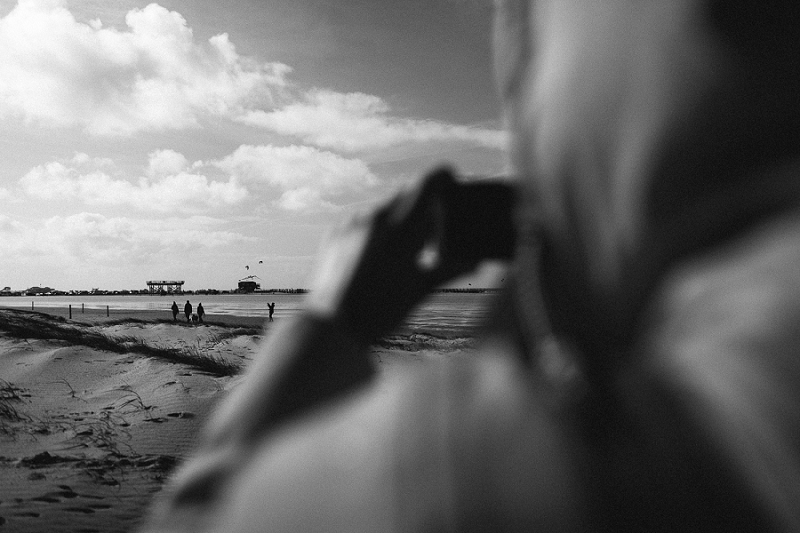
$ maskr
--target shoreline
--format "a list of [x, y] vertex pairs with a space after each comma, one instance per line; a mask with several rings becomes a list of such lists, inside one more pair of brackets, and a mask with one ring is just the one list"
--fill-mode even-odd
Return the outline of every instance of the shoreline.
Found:
[[[105, 323], [130, 319], [134, 321], [143, 321], [155, 323], [173, 322], [172, 313], [169, 309], [161, 310], [111, 309], [87, 308], [82, 312], [80, 308], [72, 308], [72, 319], [69, 318], [69, 308], [45, 306], [35, 306], [33, 310], [21, 307], [7, 307], [0, 304], [0, 311], [39, 313], [64, 318], [73, 322], [91, 325], [101, 325]], [[183, 314], [179, 313], [176, 325], [193, 326], [202, 325], [232, 327], [263, 328], [268, 319], [258, 316], [244, 316], [229, 314], [206, 314], [203, 323], [187, 323]]]

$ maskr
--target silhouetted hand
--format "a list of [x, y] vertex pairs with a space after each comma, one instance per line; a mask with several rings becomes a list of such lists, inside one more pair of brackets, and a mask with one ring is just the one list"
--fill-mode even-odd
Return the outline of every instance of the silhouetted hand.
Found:
[[309, 296], [308, 309], [336, 319], [361, 341], [368, 342], [396, 327], [409, 311], [434, 287], [471, 270], [478, 264], [477, 259], [449, 261], [442, 241], [444, 218], [443, 207], [446, 196], [454, 192], [455, 180], [448, 169], [440, 169], [428, 175], [417, 189], [399, 196], [369, 216], [354, 219], [337, 233], [322, 255], [312, 292]]

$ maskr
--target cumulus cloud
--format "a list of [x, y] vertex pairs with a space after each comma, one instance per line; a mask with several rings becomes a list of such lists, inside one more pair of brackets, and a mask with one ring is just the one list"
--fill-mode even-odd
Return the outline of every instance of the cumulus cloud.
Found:
[[237, 204], [246, 198], [248, 191], [233, 178], [223, 181], [209, 180], [206, 176], [191, 172], [188, 168], [188, 162], [182, 154], [169, 150], [162, 150], [151, 153], [145, 176], [140, 177], [134, 182], [114, 175], [113, 163], [105, 159], [94, 159], [85, 154], [78, 154], [67, 162], [56, 161], [35, 167], [19, 180], [20, 188], [29, 196], [46, 200], [79, 201], [89, 205], [126, 206], [145, 211], [168, 212], [193, 212]]
[[0, 214], [0, 234], [5, 233], [14, 233], [19, 231], [22, 227], [20, 223], [5, 215]]
[[93, 134], [131, 134], [139, 131], [194, 127], [202, 115], [232, 116], [241, 114], [248, 105], [271, 101], [271, 91], [284, 85], [289, 67], [280, 63], [260, 63], [239, 55], [226, 34], [216, 35], [204, 43], [195, 43], [191, 29], [181, 15], [155, 4], [130, 11], [125, 18], [127, 29], [104, 28], [98, 19], [87, 24], [77, 21], [61, 0], [19, 0], [18, 4], [0, 21], [0, 116], [9, 114], [60, 126], [78, 126]]
[[276, 204], [281, 208], [294, 211], [305, 210], [336, 210], [344, 198], [350, 199], [368, 191], [377, 184], [377, 179], [364, 162], [358, 159], [346, 158], [330, 152], [307, 146], [260, 146], [242, 145], [235, 152], [213, 164], [229, 174], [233, 179], [256, 186], [271, 188], [280, 194]]
[[251, 239], [232, 232], [213, 230], [212, 228], [225, 223], [208, 217], [169, 218], [165, 220], [144, 220], [121, 217], [108, 217], [98, 214], [84, 212], [64, 217], [54, 217], [44, 221], [43, 230], [51, 235], [57, 235], [59, 240], [74, 256], [109, 254], [114, 257], [134, 253], [139, 254], [147, 250], [160, 253], [167, 249], [173, 252], [191, 248], [213, 248]]
[[123, 217], [107, 217], [97, 213], [82, 212], [71, 215], [52, 217], [32, 225], [25, 226], [6, 217], [0, 216], [0, 240], [8, 258], [16, 254], [28, 257], [46, 257], [58, 264], [106, 264], [110, 265], [143, 264], [154, 258], [216, 249], [232, 244], [251, 242], [255, 239], [233, 232], [217, 229], [225, 225], [224, 221], [204, 216], [174, 217], [158, 220], [146, 220]]
[[347, 152], [389, 147], [407, 143], [445, 142], [456, 141], [494, 149], [506, 149], [506, 134], [498, 130], [451, 124], [436, 121], [391, 117], [389, 105], [379, 97], [362, 93], [341, 93], [325, 90], [315, 90], [308, 93], [302, 102], [291, 103], [273, 111], [251, 110], [242, 115], [239, 120], [245, 123], [271, 130], [280, 134], [296, 136], [306, 142], [320, 147]]
[[242, 145], [229, 155], [219, 160], [190, 162], [182, 153], [167, 149], [152, 151], [139, 174], [131, 176], [122, 171], [109, 159], [92, 157], [84, 153], [77, 153], [70, 159], [50, 162], [36, 166], [19, 179], [17, 196], [60, 203], [73, 202], [78, 206], [127, 207], [143, 212], [160, 213], [204, 213], [234, 206], [244, 206], [246, 201], [253, 198], [288, 211], [299, 212], [332, 212], [341, 210], [342, 206], [373, 196], [380, 183], [364, 161], [307, 146]]
[[152, 177], [178, 174], [188, 168], [189, 162], [185, 156], [173, 150], [166, 149], [153, 151], [150, 155], [147, 172], [148, 176]]

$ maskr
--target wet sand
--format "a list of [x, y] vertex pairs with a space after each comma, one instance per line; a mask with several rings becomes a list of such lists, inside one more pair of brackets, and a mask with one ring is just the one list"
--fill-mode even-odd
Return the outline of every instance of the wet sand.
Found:
[[[105, 308], [99, 309], [86, 307], [82, 313], [80, 306], [72, 306], [72, 321], [96, 324], [100, 324], [108, 322], [128, 319], [152, 321], [172, 321], [173, 317], [171, 311], [167, 309], [163, 311], [155, 310], [119, 310], [111, 309], [107, 312]], [[205, 314], [204, 323], [209, 324], [232, 325], [246, 327], [262, 327], [266, 322], [263, 317], [247, 317], [225, 314]], [[61, 307], [39, 306], [34, 307], [35, 312], [48, 314], [69, 319], [69, 309]], [[187, 324], [182, 309], [177, 318], [178, 323]], [[0, 310], [2, 310], [2, 300], [0, 300]], [[31, 310], [28, 308], [20, 310]]]

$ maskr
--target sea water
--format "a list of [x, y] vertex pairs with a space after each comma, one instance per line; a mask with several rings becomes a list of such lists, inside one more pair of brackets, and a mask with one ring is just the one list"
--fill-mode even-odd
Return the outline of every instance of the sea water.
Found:
[[[306, 295], [300, 294], [269, 293], [263, 294], [189, 295], [158, 295], [34, 296], [0, 297], [0, 307], [9, 307], [25, 309], [48, 308], [67, 308], [71, 305], [74, 313], [80, 312], [82, 304], [88, 310], [105, 310], [107, 306], [110, 311], [164, 311], [166, 317], [171, 317], [170, 307], [173, 301], [177, 301], [181, 314], [186, 300], [191, 302], [195, 311], [198, 303], [202, 303], [206, 314], [251, 317], [268, 317], [268, 303], [275, 302], [274, 318], [278, 320], [290, 317], [300, 312], [304, 307]], [[471, 336], [485, 321], [497, 297], [495, 293], [436, 293], [431, 295], [410, 313], [400, 330], [408, 333], [421, 333], [449, 337]]]

